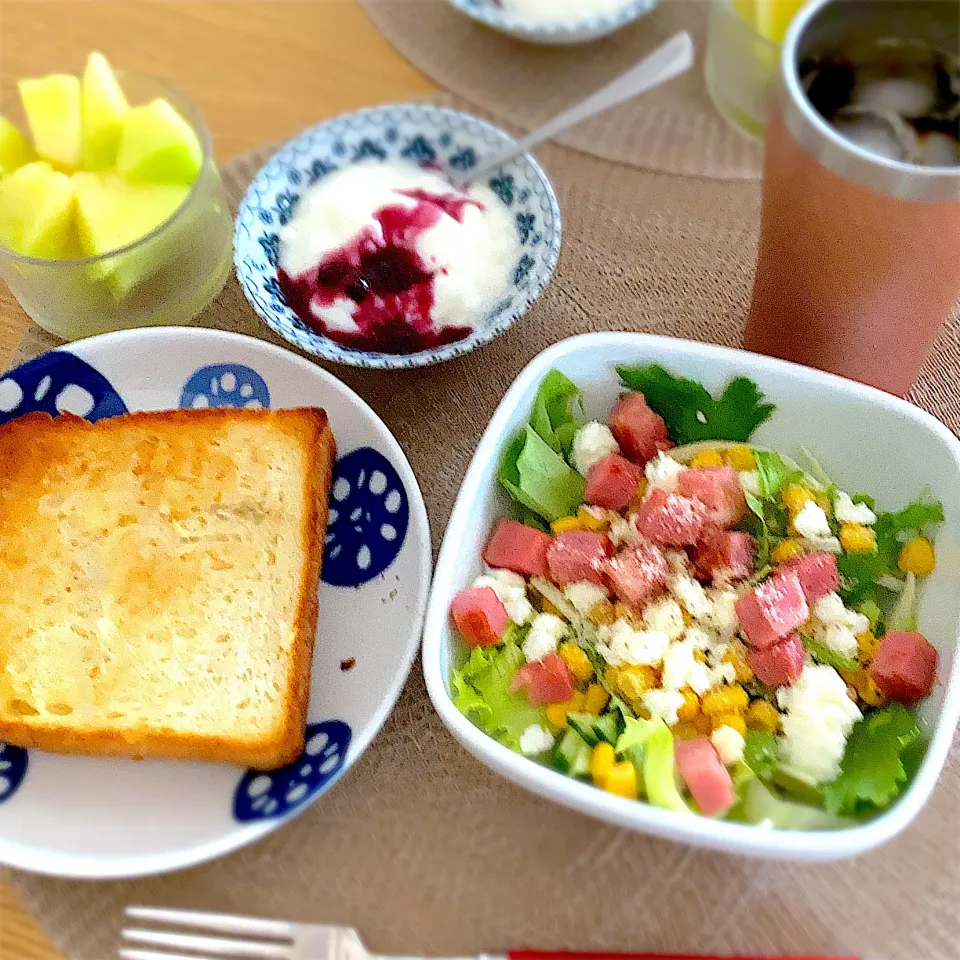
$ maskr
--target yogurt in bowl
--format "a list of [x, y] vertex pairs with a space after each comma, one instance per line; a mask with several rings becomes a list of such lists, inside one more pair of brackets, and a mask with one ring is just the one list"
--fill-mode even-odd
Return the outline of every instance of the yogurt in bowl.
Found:
[[464, 191], [454, 188], [440, 172], [403, 160], [365, 162], [342, 169], [319, 181], [305, 193], [292, 219], [280, 232], [278, 278], [289, 305], [307, 325], [347, 348], [407, 355], [464, 339], [509, 290], [512, 271], [520, 256], [521, 246], [510, 210], [488, 185], [475, 185]]
[[631, 23], [655, 7], [659, 0], [448, 0], [452, 5], [470, 17], [498, 31], [529, 42], [557, 45], [582, 43], [607, 36]]
[[561, 226], [557, 199], [545, 174], [529, 154], [517, 156], [463, 191], [452, 187], [453, 174], [464, 174], [512, 142], [504, 132], [465, 113], [423, 104], [383, 106], [348, 114], [309, 129], [284, 146], [255, 177], [239, 209], [234, 238], [234, 263], [241, 288], [259, 316], [276, 332], [302, 350], [331, 361], [365, 368], [402, 369], [437, 363], [463, 355], [505, 331], [528, 310], [551, 278], [559, 257]]

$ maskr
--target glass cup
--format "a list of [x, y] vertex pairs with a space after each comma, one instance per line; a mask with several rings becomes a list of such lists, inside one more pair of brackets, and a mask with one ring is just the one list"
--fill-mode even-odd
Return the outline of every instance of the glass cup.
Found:
[[725, 119], [746, 135], [761, 140], [765, 132], [771, 104], [777, 88], [780, 62], [780, 45], [763, 36], [735, 9], [731, 0], [711, 0], [708, 18], [708, 34], [705, 67], [706, 86], [714, 105]]
[[[40, 327], [67, 341], [115, 330], [144, 326], [189, 324], [221, 291], [231, 271], [233, 225], [222, 182], [212, 155], [210, 134], [196, 105], [182, 92], [155, 79], [138, 74], [119, 72], [118, 77], [130, 103], [141, 104], [158, 97], [166, 98], [194, 128], [203, 150], [203, 165], [187, 199], [164, 223], [133, 243], [100, 256], [66, 260], [49, 260], [30, 257], [0, 246], [0, 275], [25, 311]], [[6, 115], [23, 130], [28, 129], [21, 109], [12, 107]]]

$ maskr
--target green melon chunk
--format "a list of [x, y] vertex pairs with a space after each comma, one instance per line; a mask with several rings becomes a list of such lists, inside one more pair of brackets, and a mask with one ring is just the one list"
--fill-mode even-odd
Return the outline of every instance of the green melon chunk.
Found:
[[[159, 184], [132, 184], [113, 173], [80, 172], [73, 176], [77, 207], [76, 220], [81, 249], [85, 256], [101, 256], [140, 240], [169, 219], [188, 197], [191, 188], [183, 185]], [[98, 263], [94, 268], [108, 284], [116, 297], [122, 299], [135, 287], [163, 266], [170, 254], [170, 246], [161, 235], [140, 246]]]
[[129, 110], [129, 105], [117, 79], [106, 58], [100, 52], [92, 52], [89, 58], [83, 76], [81, 92], [82, 122], [82, 157], [85, 170], [103, 170], [112, 167], [116, 161], [124, 120]]
[[21, 80], [18, 85], [35, 148], [40, 157], [61, 168], [72, 170], [79, 165], [81, 154], [81, 128], [80, 81], [76, 76], [63, 74], [52, 74], [42, 78]]
[[203, 162], [203, 152], [196, 134], [188, 122], [165, 99], [156, 99], [148, 104], [131, 108], [124, 121], [117, 161], [117, 171], [134, 182], [172, 183], [190, 185], [198, 178]]
[[8, 174], [37, 158], [36, 154], [28, 140], [16, 126], [4, 117], [0, 115], [0, 176]]
[[77, 254], [73, 220], [74, 208], [74, 194], [70, 177], [56, 171], [46, 162], [36, 161], [22, 166], [0, 181], [0, 240], [8, 247], [26, 255], [48, 259], [68, 258]]

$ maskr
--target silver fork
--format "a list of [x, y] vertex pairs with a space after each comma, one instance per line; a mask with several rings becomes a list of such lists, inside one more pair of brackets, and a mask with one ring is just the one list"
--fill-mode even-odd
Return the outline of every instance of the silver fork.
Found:
[[[214, 913], [129, 906], [125, 913], [129, 919], [165, 929], [142, 927], [126, 927], [122, 933], [124, 944], [118, 953], [122, 960], [217, 960], [224, 957], [233, 960], [382, 960], [367, 951], [355, 931], [347, 927], [307, 924]], [[451, 958], [451, 960], [474, 960], [474, 958]], [[413, 960], [413, 958], [391, 958], [391, 960]]]
[[[416, 960], [416, 958], [384, 957], [369, 953], [354, 930], [346, 927], [306, 924], [222, 914], [131, 906], [126, 909], [127, 917], [162, 929], [127, 927], [123, 932], [124, 945], [118, 954], [124, 960], [286, 960]], [[486, 954], [472, 958], [449, 958], [449, 960], [614, 960], [700, 960], [751, 960], [747, 957], [695, 957], [691, 954], [672, 956], [658, 953], [608, 954], [513, 951], [506, 954]], [[820, 955], [804, 957], [782, 957], [778, 960], [857, 960], [853, 957], [831, 958]], [[769, 956], [755, 960], [776, 960]]]

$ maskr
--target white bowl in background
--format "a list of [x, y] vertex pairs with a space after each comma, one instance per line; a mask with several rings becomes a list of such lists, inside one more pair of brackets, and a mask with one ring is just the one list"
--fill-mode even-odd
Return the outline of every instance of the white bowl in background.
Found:
[[609, 35], [625, 27], [653, 9], [660, 0], [632, 0], [615, 13], [596, 15], [586, 15], [579, 19], [567, 22], [534, 22], [506, 12], [493, 0], [448, 0], [454, 7], [473, 19], [495, 30], [524, 41], [548, 45], [569, 45], [589, 42]]
[[[926, 802], [943, 767], [960, 713], [960, 588], [960, 441], [938, 420], [902, 400], [842, 378], [746, 352], [699, 343], [631, 333], [589, 334], [562, 341], [537, 356], [520, 374], [500, 404], [478, 446], [459, 493], [437, 563], [423, 641], [423, 666], [430, 697], [448, 729], [474, 756], [515, 783], [563, 805], [620, 826], [701, 847], [752, 856], [813, 861], [851, 857], [883, 844], [906, 827]], [[483, 732], [455, 708], [449, 693], [449, 675], [464, 659], [464, 645], [451, 628], [448, 610], [453, 595], [479, 575], [482, 549], [495, 519], [510, 512], [509, 500], [497, 485], [497, 467], [508, 442], [527, 420], [541, 379], [552, 367], [561, 370], [584, 390], [587, 417], [604, 419], [622, 389], [614, 365], [652, 362], [703, 383], [712, 392], [721, 391], [732, 377], [743, 374], [753, 380], [778, 408], [771, 419], [761, 426], [750, 442], [789, 453], [806, 446], [843, 489], [870, 492], [884, 509], [899, 509], [925, 491], [945, 504], [946, 520], [938, 534], [938, 568], [925, 584], [919, 616], [920, 629], [941, 654], [934, 692], [921, 704], [920, 715], [928, 722], [931, 739], [926, 756], [912, 782], [893, 806], [867, 823], [831, 831], [792, 831], [769, 829], [684, 815], [613, 796], [508, 750]]]

